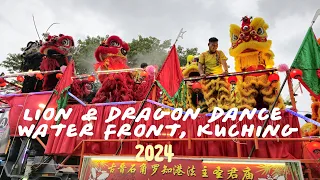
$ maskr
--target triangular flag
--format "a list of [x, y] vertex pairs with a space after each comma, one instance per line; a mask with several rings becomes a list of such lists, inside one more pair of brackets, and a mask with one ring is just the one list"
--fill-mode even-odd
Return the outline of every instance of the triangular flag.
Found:
[[317, 75], [317, 69], [320, 69], [320, 46], [317, 41], [313, 31], [312, 27], [310, 27], [305, 37], [295, 58], [293, 64], [292, 62], [291, 68], [294, 68], [299, 69], [303, 71], [303, 75], [302, 79], [306, 84], [315, 94], [319, 95], [320, 93], [320, 80], [318, 76]]
[[[58, 82], [54, 90], [54, 94], [51, 101], [57, 104], [57, 111], [58, 113], [59, 109], [64, 108], [66, 107], [68, 99], [68, 91], [70, 88], [73, 81], [72, 76], [73, 78], [74, 72], [74, 62], [75, 61], [71, 60], [63, 73], [63, 74], [61, 78]], [[58, 124], [60, 123], [60, 119], [57, 123]]]
[[[73, 78], [74, 72], [74, 62], [75, 61], [71, 60], [63, 73], [63, 75], [59, 81], [58, 82], [55, 88], [53, 94], [50, 105], [51, 103], [52, 108], [56, 107], [57, 111], [55, 112], [58, 112], [60, 108], [61, 109], [66, 107], [67, 106], [68, 98], [68, 91], [70, 88], [73, 81], [72, 76]], [[48, 143], [46, 144], [46, 148], [45, 153], [51, 153], [56, 151], [55, 148], [57, 148], [58, 144], [56, 142], [62, 137], [49, 136]], [[61, 117], [56, 123], [56, 124], [60, 124]]]
[[158, 74], [157, 78], [156, 79], [167, 92], [172, 98], [179, 89], [182, 81], [183, 81], [183, 77], [177, 52], [175, 45], [173, 45], [161, 69]]

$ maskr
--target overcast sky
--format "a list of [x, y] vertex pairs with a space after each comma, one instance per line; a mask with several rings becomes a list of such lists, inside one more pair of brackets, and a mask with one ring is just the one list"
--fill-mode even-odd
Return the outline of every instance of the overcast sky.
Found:
[[[179, 40], [178, 45], [191, 48], [197, 46], [200, 52], [207, 50], [207, 42], [209, 38], [214, 36], [219, 39], [219, 49], [225, 52], [229, 59], [229, 63], [233, 72], [234, 61], [228, 52], [230, 46], [229, 35], [229, 24], [240, 24], [241, 18], [246, 15], [256, 17], [263, 17], [269, 25], [268, 33], [269, 39], [273, 41], [272, 48], [275, 54], [275, 65], [285, 63], [290, 66], [294, 58], [315, 13], [320, 7], [320, 0], [159, 0], [123, 0], [119, 1], [111, 0], [67, 0], [56, 0], [52, 1], [30, 0], [26, 1], [18, 0], [1, 0], [0, 11], [0, 37], [1, 41], [0, 56], [1, 61], [6, 58], [7, 53], [19, 53], [21, 48], [29, 41], [38, 39], [32, 20], [33, 13], [40, 35], [54, 22], [61, 23], [52, 27], [49, 32], [53, 34], [61, 33], [73, 36], [75, 40], [82, 39], [88, 35], [92, 36], [118, 35], [125, 41], [129, 42], [139, 35], [156, 37], [162, 40], [171, 39], [173, 43], [181, 28], [187, 31], [183, 39]], [[310, 98], [304, 89], [302, 96], [297, 97], [299, 111], [311, 111], [310, 104]], [[320, 17], [313, 27], [315, 34], [320, 38]], [[282, 94], [283, 98], [287, 98], [288, 92], [287, 85]]]

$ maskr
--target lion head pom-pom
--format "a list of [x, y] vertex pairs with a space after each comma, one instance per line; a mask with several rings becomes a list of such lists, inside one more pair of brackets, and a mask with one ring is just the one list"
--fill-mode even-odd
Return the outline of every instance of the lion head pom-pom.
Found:
[[289, 70], [289, 68], [287, 64], [280, 64], [278, 67], [278, 71], [281, 72], [287, 72], [285, 71]]

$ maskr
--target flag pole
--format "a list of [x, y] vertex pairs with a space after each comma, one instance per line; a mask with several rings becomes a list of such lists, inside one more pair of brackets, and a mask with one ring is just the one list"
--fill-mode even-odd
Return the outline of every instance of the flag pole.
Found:
[[320, 9], [318, 9], [315, 14], [312, 21], [311, 26], [312, 27], [315, 22], [320, 14]]
[[[258, 138], [261, 138], [261, 136], [264, 132], [268, 122], [270, 119], [271, 114], [277, 103], [279, 98], [280, 98], [280, 95], [289, 77], [288, 78], [288, 74], [287, 74], [285, 79], [284, 82], [283, 82], [281, 87], [274, 102], [273, 103], [271, 109], [269, 111], [268, 115], [269, 115], [267, 119], [265, 120], [263, 125], [261, 129], [262, 129], [262, 131], [259, 135]], [[253, 154], [254, 152], [256, 147], [255, 144], [254, 144], [248, 157], [249, 159]]]
[[[285, 80], [282, 85], [280, 90], [274, 102], [270, 111], [269, 112], [269, 116], [267, 120], [266, 119], [263, 125], [262, 128], [263, 130], [266, 126], [268, 121], [269, 121], [272, 110], [274, 109], [277, 102], [280, 96], [281, 92], [282, 91], [285, 84], [289, 77], [288, 76], [288, 72], [285, 79]], [[314, 16], [310, 27], [312, 27], [315, 22], [320, 14], [320, 9], [318, 9], [315, 14]], [[256, 146], [255, 148], [255, 144], [254, 144], [248, 157], [249, 159], [253, 154], [254, 153]], [[261, 133], [260, 134], [258, 138], [260, 138], [263, 132]]]
[[183, 31], [183, 29], [182, 27], [173, 45], [175, 45], [177, 42], [179, 38], [183, 39], [184, 32], [185, 33], [188, 31]]
[[[17, 160], [16, 161], [13, 165], [10, 172], [11, 175], [15, 168], [18, 172], [19, 174], [21, 170], [16, 168], [17, 164], [21, 157], [24, 153], [26, 154], [21, 164], [21, 167], [25, 164], [28, 157], [28, 153], [26, 153], [29, 149], [30, 148], [32, 143], [31, 139], [35, 132], [39, 123], [42, 118], [44, 113], [51, 101], [55, 93], [53, 90], [47, 102], [38, 119], [36, 123], [35, 122], [35, 127], [32, 131], [30, 136], [27, 138], [27, 142], [24, 144], [23, 149], [18, 156]], [[56, 89], [59, 84], [60, 84], [58, 81], [54, 89]], [[74, 61], [73, 62], [74, 64]]]
[[[21, 157], [24, 153], [22, 152], [27, 152], [28, 150], [31, 146], [31, 138], [36, 130], [37, 127], [44, 113], [44, 112], [47, 108], [47, 107], [49, 104], [54, 94], [54, 91], [53, 91], [50, 96], [49, 99], [46, 104], [42, 112], [35, 125], [35, 127], [32, 131], [31, 135], [27, 138], [27, 142], [25, 143], [23, 147], [23, 151], [20, 152], [17, 159], [16, 160], [11, 169], [10, 174], [11, 175], [15, 168], [16, 168], [17, 164]], [[22, 167], [24, 163], [25, 163], [28, 156], [27, 154], [26, 156], [23, 160], [21, 165]], [[19, 168], [18, 171], [19, 172], [20, 172]], [[27, 150], [24, 150], [25, 149]]]
[[[147, 101], [147, 100], [151, 93], [153, 89], [153, 88], [156, 84], [156, 80], [154, 80], [146, 96], [141, 103], [141, 104], [134, 119], [131, 121], [130, 126], [129, 132], [130, 132], [134, 124], [137, 117], [138, 117], [142, 110], [144, 105]], [[180, 38], [184, 39], [183, 38], [183, 34], [187, 31], [183, 31], [183, 28], [182, 28], [179, 33], [173, 45], [174, 46], [177, 42], [179, 39]], [[118, 155], [121, 149], [122, 149], [123, 141], [121, 141], [119, 146], [115, 154], [116, 155]], [[125, 134], [124, 139], [125, 139], [129, 136], [127, 136]], [[169, 57], [169, 55], [171, 51], [170, 51], [168, 55]]]

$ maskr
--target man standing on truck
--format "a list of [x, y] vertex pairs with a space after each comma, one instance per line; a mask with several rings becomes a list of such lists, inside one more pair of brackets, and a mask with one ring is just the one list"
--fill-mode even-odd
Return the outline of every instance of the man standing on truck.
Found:
[[[213, 37], [209, 39], [209, 44], [208, 42], [209, 50], [205, 52], [204, 52], [200, 55], [199, 60], [198, 66], [199, 72], [202, 77], [204, 77], [207, 75], [215, 75], [224, 73], [227, 74], [228, 72], [228, 66], [226, 62], [228, 58], [225, 55], [222, 51], [218, 50], [217, 51], [218, 45], [218, 39], [214, 37]], [[223, 70], [222, 68], [223, 65]]]
[[[229, 85], [225, 77], [218, 77], [220, 78], [208, 79], [203, 79], [202, 82], [203, 91], [206, 103], [208, 107], [208, 111], [211, 112], [215, 107], [219, 107], [225, 110], [228, 110], [236, 105], [232, 102], [234, 102], [234, 98], [230, 95]], [[199, 58], [198, 67], [199, 72], [202, 78], [211, 75], [228, 74], [228, 66], [226, 62], [228, 58], [225, 55], [221, 50], [217, 50], [218, 48], [218, 39], [214, 37], [209, 39], [208, 47], [209, 45], [209, 50], [201, 54]]]

